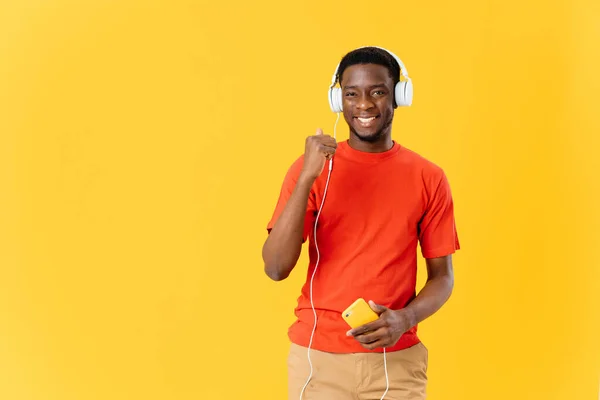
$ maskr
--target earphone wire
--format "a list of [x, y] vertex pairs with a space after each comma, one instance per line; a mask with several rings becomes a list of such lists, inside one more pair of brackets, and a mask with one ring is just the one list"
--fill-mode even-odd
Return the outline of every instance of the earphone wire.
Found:
[[386, 350], [384, 346], [383, 351], [384, 365], [384, 369], [386, 381], [386, 389], [382, 396], [380, 400], [384, 400], [385, 397], [388, 392], [389, 388], [389, 376], [388, 376]]
[[[328, 174], [322, 200], [315, 221], [313, 231], [313, 235], [317, 257], [316, 263], [310, 281], [310, 299], [312, 311], [313, 311], [314, 323], [309, 342], [307, 353], [310, 369], [310, 373], [308, 378], [300, 393], [300, 400], [301, 400], [308, 384], [312, 378], [313, 372], [313, 366], [310, 354], [311, 349], [317, 324], [317, 316], [313, 298], [313, 283], [315, 275], [317, 271], [320, 259], [320, 253], [317, 242], [317, 226], [319, 217], [323, 208], [329, 184], [332, 169], [333, 157], [329, 161]], [[338, 122], [340, 117], [340, 113], [337, 113], [337, 117], [334, 126], [334, 139], [336, 139], [336, 131]]]

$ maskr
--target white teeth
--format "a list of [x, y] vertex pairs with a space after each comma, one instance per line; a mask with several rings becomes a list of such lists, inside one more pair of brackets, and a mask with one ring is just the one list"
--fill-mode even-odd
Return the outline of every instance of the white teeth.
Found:
[[366, 118], [362, 118], [358, 117], [358, 120], [363, 123], [367, 123], [375, 119], [375, 117]]

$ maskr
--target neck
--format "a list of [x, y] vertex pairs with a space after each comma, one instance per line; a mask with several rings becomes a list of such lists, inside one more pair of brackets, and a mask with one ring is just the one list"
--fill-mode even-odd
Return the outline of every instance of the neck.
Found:
[[389, 133], [382, 136], [375, 141], [371, 142], [362, 140], [354, 133], [350, 131], [349, 142], [348, 140], [349, 146], [356, 150], [364, 152], [374, 153], [378, 153], [383, 152], [390, 150], [393, 146], [393, 141]]

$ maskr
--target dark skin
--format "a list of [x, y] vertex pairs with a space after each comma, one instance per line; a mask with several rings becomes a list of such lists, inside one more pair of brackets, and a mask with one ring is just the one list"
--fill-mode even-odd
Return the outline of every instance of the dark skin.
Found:
[[[383, 152], [392, 149], [391, 126], [395, 108], [393, 97], [394, 82], [387, 68], [381, 65], [369, 64], [361, 64], [348, 67], [342, 75], [340, 84], [343, 98], [343, 115], [350, 129], [349, 144], [352, 148], [366, 152]], [[316, 134], [306, 139], [303, 168], [288, 203], [269, 235], [263, 247], [263, 257], [266, 275], [277, 281], [287, 278], [295, 266], [301, 253], [303, 227], [310, 188], [322, 171], [327, 162], [334, 154], [337, 146], [335, 139], [318, 129]], [[348, 336], [352, 336], [366, 349], [384, 348], [395, 345], [405, 332], [438, 311], [451, 295], [454, 282], [452, 259], [450, 255], [445, 257], [426, 259], [428, 277], [425, 285], [416, 297], [404, 308], [395, 311], [370, 301], [370, 306], [379, 316], [378, 320], [347, 332]]]
[[[343, 115], [350, 129], [349, 143], [351, 147], [364, 152], [383, 152], [392, 148], [391, 126], [394, 115], [394, 107], [393, 96], [394, 82], [387, 68], [381, 65], [369, 64], [364, 65], [360, 64], [348, 67], [343, 73], [341, 83], [343, 102]], [[360, 117], [375, 118], [369, 126], [362, 125], [359, 120]]]

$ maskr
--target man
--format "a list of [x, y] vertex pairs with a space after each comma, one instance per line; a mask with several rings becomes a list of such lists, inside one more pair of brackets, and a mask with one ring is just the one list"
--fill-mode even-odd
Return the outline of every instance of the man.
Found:
[[[292, 343], [288, 360], [289, 399], [346, 399], [379, 399], [387, 389], [386, 399], [425, 399], [428, 353], [417, 335], [417, 325], [440, 309], [450, 296], [453, 286], [452, 254], [459, 248], [449, 184], [442, 169], [392, 139], [391, 130], [396, 104], [394, 89], [400, 78], [400, 65], [393, 55], [380, 48], [367, 47], [354, 50], [343, 57], [338, 68], [337, 77], [342, 93], [343, 116], [350, 129], [349, 139], [340, 143], [320, 130], [306, 139], [304, 152], [287, 172], [273, 216], [267, 227], [269, 234], [263, 248], [265, 271], [270, 278], [277, 281], [287, 278], [297, 263], [303, 243], [309, 238], [309, 270], [295, 311], [297, 319], [287, 332]], [[380, 318], [357, 329], [350, 329], [340, 315], [348, 306], [362, 296]], [[428, 278], [424, 287], [416, 296], [417, 244], [426, 260]], [[329, 160], [334, 162], [329, 172]]]

